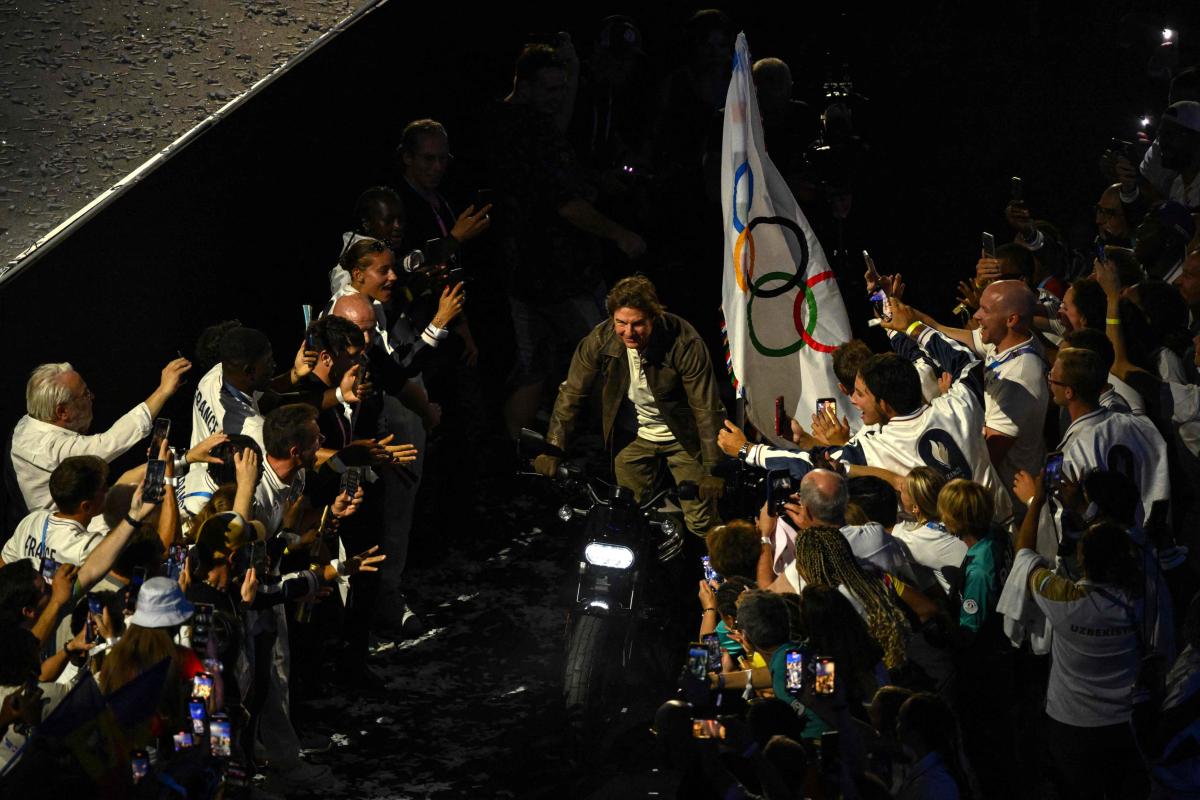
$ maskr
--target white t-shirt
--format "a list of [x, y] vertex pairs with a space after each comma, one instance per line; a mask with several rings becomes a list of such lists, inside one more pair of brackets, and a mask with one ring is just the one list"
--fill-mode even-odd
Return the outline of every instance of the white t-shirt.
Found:
[[253, 517], [263, 523], [268, 537], [276, 535], [282, 527], [284, 514], [289, 506], [301, 496], [305, 487], [306, 477], [304, 469], [299, 470], [290, 484], [283, 482], [275, 472], [268, 462], [262, 470], [262, 474], [255, 491]]
[[6, 565], [22, 559], [33, 561], [37, 566], [43, 557], [52, 558], [56, 563], [81, 566], [88, 556], [103, 539], [103, 534], [90, 531], [74, 520], [59, 517], [47, 510], [37, 510], [22, 519], [0, 553]]
[[[942, 571], [948, 567], [956, 568], [961, 566], [966, 556], [968, 548], [964, 542], [951, 534], [939, 523], [915, 523], [902, 522], [893, 527], [892, 536], [905, 545], [911, 562], [930, 571], [933, 577], [946, 593], [950, 592], [950, 584]], [[919, 580], [918, 585], [924, 588], [929, 583]]]
[[1182, 358], [1173, 351], [1166, 347], [1160, 347], [1152, 355], [1155, 365], [1155, 369], [1160, 379], [1166, 382], [1185, 384], [1189, 382], [1185, 365]]
[[985, 378], [985, 427], [1014, 439], [1014, 443], [997, 469], [1002, 484], [1010, 493], [1014, 477], [1021, 469], [1034, 475], [1042, 468], [1045, 456], [1043, 432], [1050, 395], [1046, 377], [1047, 369], [1042, 347], [1035, 337], [999, 353], [993, 345], [984, 345], [978, 328], [972, 333], [974, 351], [984, 358]]
[[638, 438], [654, 442], [668, 442], [674, 440], [674, 436], [667, 425], [664, 417], [659, 409], [645, 376], [639, 351], [635, 348], [626, 347], [626, 353], [630, 379], [627, 397], [633, 406], [636, 414]]
[[[1061, 723], [1082, 727], [1099, 727], [1127, 722], [1132, 716], [1132, 691], [1137, 675], [1139, 660], [1139, 646], [1134, 621], [1141, 613], [1141, 600], [1132, 601], [1117, 587], [1095, 585], [1085, 580], [1073, 582], [1045, 568], [1033, 570], [1029, 581], [1033, 599], [1049, 620], [1053, 633], [1051, 640], [1051, 667], [1046, 704], [1047, 715]], [[1132, 613], [1120, 604], [1127, 604], [1133, 609]]]
[[140, 403], [119, 419], [104, 433], [85, 435], [24, 415], [16, 425], [12, 436], [11, 457], [17, 482], [28, 511], [55, 508], [48, 487], [51, 473], [68, 457], [91, 455], [110, 461], [123, 454], [150, 433], [152, 421], [148, 405]]

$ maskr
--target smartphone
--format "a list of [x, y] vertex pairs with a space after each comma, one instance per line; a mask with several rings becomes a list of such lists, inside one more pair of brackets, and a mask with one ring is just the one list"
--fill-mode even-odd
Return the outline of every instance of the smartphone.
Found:
[[195, 675], [193, 679], [192, 696], [196, 698], [208, 699], [211, 695], [213, 690], [213, 678], [212, 674], [205, 672], [200, 672]]
[[815, 668], [814, 691], [819, 694], [828, 695], [832, 695], [835, 690], [835, 663], [833, 658], [829, 657], [818, 657], [816, 661]]
[[148, 776], [150, 769], [150, 762], [148, 754], [145, 750], [136, 749], [131, 751], [130, 758], [132, 779], [134, 784], [138, 784], [143, 779]]
[[150, 459], [157, 459], [163, 442], [168, 438], [171, 426], [171, 422], [169, 418], [160, 418], [155, 419], [152, 429], [148, 455]]
[[1021, 178], [1017, 176], [1013, 176], [1010, 180], [1010, 200], [1012, 204], [1020, 205], [1024, 204], [1023, 189], [1023, 182]]
[[781, 395], [775, 398], [774, 415], [774, 434], [781, 437], [784, 433], [785, 417], [784, 396]]
[[792, 648], [785, 653], [785, 685], [788, 690], [796, 692], [802, 691], [804, 683], [804, 654], [800, 649]]
[[477, 189], [475, 194], [474, 203], [475, 210], [478, 211], [489, 205], [494, 203], [494, 193], [492, 189]]
[[346, 493], [350, 498], [353, 498], [361, 484], [362, 473], [359, 467], [347, 467], [342, 476], [341, 484], [342, 492]]
[[147, 464], [143, 489], [143, 499], [148, 502], [155, 503], [161, 502], [165, 495], [165, 475], [166, 461], [156, 458], [151, 458]]
[[172, 544], [168, 549], [167, 559], [165, 563], [166, 571], [168, 577], [174, 580], [179, 578], [182, 573], [186, 561], [187, 549], [185, 545], [179, 544]]
[[213, 608], [212, 604], [196, 603], [191, 626], [191, 648], [202, 654], [207, 650]]
[[981, 235], [981, 246], [985, 257], [994, 259], [996, 256], [996, 246], [994, 236], [989, 232], [984, 231]]
[[689, 648], [687, 669], [692, 678], [702, 681], [707, 681], [708, 667], [708, 661], [709, 657], [707, 647], [701, 643], [692, 643]]
[[135, 567], [132, 574], [130, 583], [127, 588], [125, 600], [125, 609], [132, 613], [136, 608], [137, 599], [142, 585], [146, 578], [146, 567]]
[[173, 736], [174, 746], [175, 753], [188, 748], [194, 746], [193, 734], [186, 731], [180, 731]]
[[779, 516], [783, 514], [783, 506], [795, 491], [793, 479], [787, 470], [776, 470], [768, 473], [766, 484], [766, 496], [765, 501], [772, 516]]
[[425, 263], [433, 265], [439, 265], [447, 263], [450, 259], [452, 255], [452, 246], [448, 238], [440, 238], [427, 240], [424, 249]]
[[891, 321], [893, 316], [890, 299], [887, 293], [884, 289], [880, 288], [871, 293], [869, 298], [871, 303], [878, 318], [883, 321]]
[[40, 561], [40, 573], [47, 585], [45, 590], [49, 591], [51, 583], [58, 568], [58, 563], [52, 558], [43, 556]]
[[216, 758], [231, 758], [231, 722], [222, 714], [214, 714], [210, 724], [211, 755]]
[[313, 318], [313, 310], [311, 305], [307, 304], [302, 304], [302, 313], [304, 322], [305, 334], [305, 343], [306, 349], [315, 350], [316, 348], [314, 333], [311, 329]]
[[88, 599], [88, 614], [86, 622], [86, 641], [89, 643], [96, 642], [97, 634], [95, 619], [99, 618], [103, 613], [104, 606], [101, 598], [90, 592], [87, 597]]
[[203, 736], [205, 733], [207, 717], [207, 712], [205, 700], [199, 698], [193, 697], [189, 703], [189, 715], [192, 722], [193, 733], [197, 736]]
[[711, 565], [711, 560], [710, 556], [706, 555], [701, 558], [704, 578], [711, 589], [715, 592], [720, 584], [723, 580], [722, 576], [713, 569]]
[[702, 642], [706, 646], [708, 653], [708, 672], [721, 672], [722, 666], [722, 659], [719, 635], [715, 633], [709, 633], [702, 636]]
[[701, 739], [726, 739], [726, 731], [725, 727], [719, 720], [711, 719], [697, 719], [693, 721], [693, 727], [692, 734], [694, 738]]
[[1060, 487], [1062, 480], [1063, 451], [1054, 451], [1047, 454], [1044, 467], [1043, 478], [1045, 491], [1049, 493], [1055, 491]]
[[835, 398], [819, 398], [816, 402], [816, 413], [819, 415], [827, 415], [832, 421], [836, 423], [838, 419], [837, 402]]
[[874, 282], [878, 282], [879, 276], [875, 266], [873, 260], [868, 251], [864, 249], [862, 253], [869, 280]]
[[1132, 162], [1137, 163], [1134, 157], [1134, 147], [1133, 143], [1117, 138], [1111, 138], [1108, 149], [1117, 155], [1125, 157]]

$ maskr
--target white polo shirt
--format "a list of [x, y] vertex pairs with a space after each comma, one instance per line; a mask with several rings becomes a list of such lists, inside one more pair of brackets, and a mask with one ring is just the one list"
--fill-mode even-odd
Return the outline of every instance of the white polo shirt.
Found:
[[1119, 471], [1127, 475], [1140, 490], [1141, 501], [1136, 520], [1139, 526], [1155, 500], [1170, 500], [1170, 492], [1166, 443], [1154, 425], [1144, 416], [1114, 412], [1101, 408], [1077, 418], [1067, 430], [1058, 448], [1063, 452], [1063, 471], [1072, 481], [1079, 481], [1085, 474], [1096, 469]]
[[103, 534], [90, 531], [76, 521], [59, 517], [47, 510], [37, 510], [24, 517], [0, 552], [0, 557], [7, 564], [23, 559], [32, 561], [37, 565], [43, 557], [52, 558], [56, 563], [81, 566], [88, 556], [103, 539]]
[[119, 419], [105, 432], [92, 435], [81, 434], [26, 415], [19, 420], [13, 432], [11, 455], [17, 481], [28, 511], [55, 508], [48, 487], [50, 475], [67, 457], [90, 455], [110, 461], [123, 454], [150, 433], [152, 422], [149, 407], [144, 403], [140, 403]]
[[1045, 455], [1043, 432], [1050, 395], [1046, 378], [1047, 368], [1042, 347], [1035, 337], [999, 352], [993, 344], [983, 344], [980, 329], [972, 330], [973, 350], [984, 359], [985, 403], [984, 426], [1014, 439], [1014, 443], [997, 469], [1001, 483], [1010, 492], [1016, 472], [1023, 470], [1036, 475], [1043, 466]]
[[961, 566], [966, 556], [968, 548], [964, 542], [951, 534], [939, 523], [911, 523], [903, 522], [893, 527], [892, 536], [905, 545], [911, 562], [930, 571], [933, 577], [946, 593], [950, 592], [950, 584], [942, 572], [947, 568], [957, 568]]

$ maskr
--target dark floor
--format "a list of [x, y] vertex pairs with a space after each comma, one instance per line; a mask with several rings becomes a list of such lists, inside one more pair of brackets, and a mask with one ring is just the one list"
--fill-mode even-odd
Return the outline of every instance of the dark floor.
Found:
[[566, 613], [564, 589], [575, 559], [573, 531], [554, 516], [555, 502], [535, 481], [517, 479], [491, 483], [471, 513], [445, 520], [446, 531], [424, 530], [425, 542], [418, 544], [418, 563], [406, 581], [412, 602], [420, 609], [429, 630], [421, 639], [379, 645], [371, 665], [389, 678], [387, 698], [328, 696], [300, 704], [296, 714], [300, 727], [339, 734], [332, 752], [313, 759], [330, 765], [342, 785], [322, 796], [342, 798], [534, 798], [648, 796], [631, 787], [656, 784], [649, 728], [652, 712], [664, 695], [656, 691], [614, 710], [606, 741], [580, 743], [570, 732], [562, 711], [561, 693]]

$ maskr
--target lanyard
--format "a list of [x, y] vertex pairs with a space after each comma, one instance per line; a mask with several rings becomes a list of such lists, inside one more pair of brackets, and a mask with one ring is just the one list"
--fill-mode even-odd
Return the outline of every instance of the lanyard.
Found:
[[41, 546], [40, 557], [45, 558], [47, 553], [46, 546], [46, 542], [48, 527], [50, 520], [50, 515], [48, 515], [44, 521], [41, 539]]
[[1035, 350], [1033, 340], [1011, 350], [987, 365], [987, 369], [997, 371], [999, 367], [1011, 360], [1027, 353], [1031, 353], [1038, 355]]

